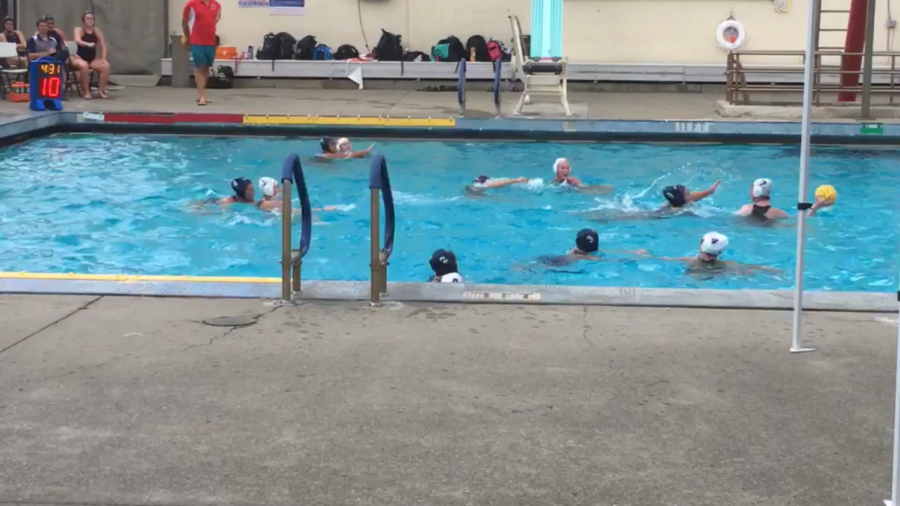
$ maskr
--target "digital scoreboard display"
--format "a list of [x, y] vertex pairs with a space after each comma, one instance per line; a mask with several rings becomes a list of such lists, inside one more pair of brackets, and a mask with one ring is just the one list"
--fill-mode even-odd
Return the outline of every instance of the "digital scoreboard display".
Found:
[[63, 63], [51, 58], [42, 58], [31, 62], [30, 72], [31, 76], [30, 89], [31, 109], [36, 111], [53, 110], [62, 110], [61, 102], [64, 98], [65, 88], [65, 68]]

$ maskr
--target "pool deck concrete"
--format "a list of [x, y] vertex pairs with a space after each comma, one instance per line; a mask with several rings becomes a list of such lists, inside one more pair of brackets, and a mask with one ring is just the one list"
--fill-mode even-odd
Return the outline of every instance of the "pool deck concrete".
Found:
[[[398, 90], [339, 90], [307, 89], [241, 88], [227, 90], [209, 90], [209, 96], [214, 103], [203, 108], [196, 105], [196, 91], [191, 89], [164, 87], [144, 88], [129, 87], [112, 93], [109, 100], [85, 100], [74, 97], [64, 103], [64, 110], [82, 112], [176, 112], [344, 116], [439, 117], [453, 117], [460, 116], [456, 92], [433, 92]], [[574, 116], [581, 119], [653, 120], [658, 119], [722, 119], [716, 112], [716, 102], [723, 94], [702, 93], [572, 93], [569, 98]], [[492, 93], [483, 91], [473, 91], [467, 94], [467, 117], [494, 117]], [[564, 118], [561, 107], [554, 103], [541, 103], [534, 106], [538, 117]], [[504, 115], [510, 115], [520, 94], [506, 93], [503, 100]], [[5, 102], [0, 102], [0, 112], [27, 111], [27, 104]]]
[[[816, 505], [878, 504], [890, 493], [896, 318], [862, 313], [812, 313], [806, 318], [805, 341], [819, 348], [815, 353], [788, 354], [791, 316], [788, 311], [426, 304], [304, 303], [298, 307], [274, 305], [268, 301], [25, 295], [0, 298], [0, 504], [166, 505], [433, 504], [681, 506], [698, 505]], [[209, 327], [204, 319], [247, 316], [249, 327]]]

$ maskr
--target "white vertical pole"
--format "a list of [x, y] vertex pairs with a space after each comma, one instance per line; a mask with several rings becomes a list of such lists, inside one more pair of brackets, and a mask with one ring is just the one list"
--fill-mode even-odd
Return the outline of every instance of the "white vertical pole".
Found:
[[898, 486], [900, 486], [900, 315], [898, 315], [898, 331], [897, 354], [895, 393], [895, 397], [893, 455], [892, 483], [891, 498], [889, 506], [897, 505], [898, 497]]
[[[818, 11], [817, 6], [820, 0], [810, 0], [808, 9], [807, 36], [807, 42], [805, 56], [801, 142], [799, 188], [798, 203], [806, 202], [807, 196], [808, 173], [810, 146], [811, 115], [814, 67], [815, 63], [816, 15]], [[803, 281], [806, 210], [798, 210], [797, 229], [797, 240], [795, 286], [795, 299], [793, 321], [792, 353], [812, 351], [812, 348], [803, 348], [801, 344], [803, 300]]]

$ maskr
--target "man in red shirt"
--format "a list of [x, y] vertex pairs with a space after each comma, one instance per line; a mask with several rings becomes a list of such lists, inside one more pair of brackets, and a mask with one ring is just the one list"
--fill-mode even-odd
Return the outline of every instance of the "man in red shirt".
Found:
[[185, 38], [189, 44], [195, 68], [194, 72], [196, 85], [198, 92], [198, 105], [207, 106], [206, 89], [210, 69], [214, 62], [216, 49], [216, 26], [221, 17], [221, 6], [217, 0], [188, 0], [184, 7], [182, 25]]

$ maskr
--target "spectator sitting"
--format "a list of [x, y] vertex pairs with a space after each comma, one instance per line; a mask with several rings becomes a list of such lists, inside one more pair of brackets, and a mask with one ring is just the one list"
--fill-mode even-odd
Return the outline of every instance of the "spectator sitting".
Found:
[[[74, 39], [77, 45], [77, 57], [86, 63], [89, 69], [96, 71], [99, 75], [99, 85], [98, 96], [103, 99], [107, 99], [106, 88], [110, 73], [110, 66], [107, 60], [107, 48], [105, 37], [100, 29], [95, 26], [95, 18], [92, 12], [88, 11], [83, 14], [82, 26], [74, 28]], [[87, 98], [90, 92], [89, 81], [89, 72], [82, 72], [81, 80]], [[100, 51], [98, 56], [98, 46]]]
[[65, 34], [59, 29], [55, 27], [55, 21], [53, 17], [49, 15], [45, 15], [42, 19], [47, 22], [48, 28], [48, 32], [56, 38], [59, 44], [58, 49], [61, 50], [65, 48], [65, 44], [67, 41]]
[[29, 38], [26, 42], [26, 49], [29, 60], [35, 60], [44, 57], [51, 57], [63, 63], [68, 57], [68, 53], [64, 49], [60, 51], [59, 41], [56, 35], [50, 32], [46, 21], [42, 19], [37, 21], [37, 31], [33, 37]]
[[[26, 45], [29, 59], [32, 60], [46, 56], [50, 56], [62, 63], [71, 65], [73, 70], [80, 73], [83, 85], [89, 78], [88, 64], [76, 56], [70, 55], [65, 45], [65, 36], [62, 31], [56, 28], [54, 19], [48, 15], [41, 19], [37, 23], [38, 30], [33, 38], [28, 41]], [[46, 49], [38, 51], [32, 51], [32, 40], [36, 42], [41, 39], [41, 43], [36, 45]], [[55, 42], [54, 51], [50, 53], [46, 43], [48, 39]], [[85, 98], [90, 98], [89, 89], [84, 89]], [[34, 53], [39, 53], [39, 56], [34, 56]]]
[[12, 67], [24, 67], [25, 63], [21, 56], [25, 55], [26, 51], [26, 41], [24, 36], [21, 31], [15, 29], [15, 23], [12, 17], [6, 17], [3, 21], [3, 30], [0, 34], [0, 42], [16, 44], [20, 57], [13, 57], [7, 59], [6, 64]]

